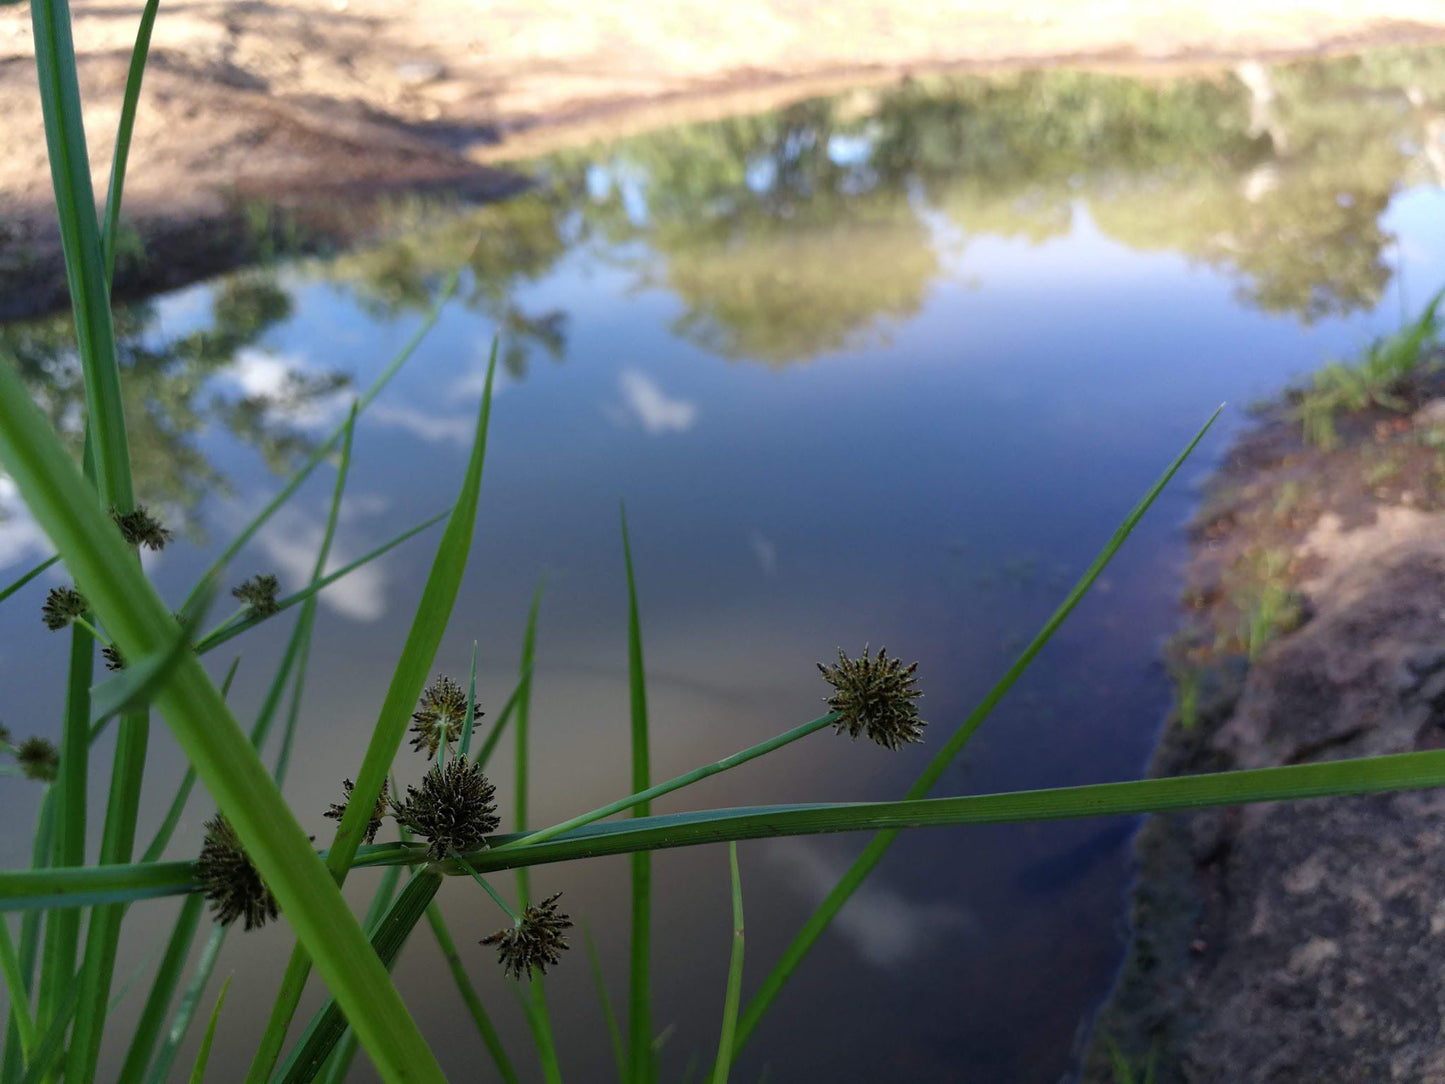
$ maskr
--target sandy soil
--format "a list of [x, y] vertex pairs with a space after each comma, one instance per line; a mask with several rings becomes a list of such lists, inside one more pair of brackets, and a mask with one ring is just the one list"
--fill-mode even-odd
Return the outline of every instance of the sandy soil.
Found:
[[[1300, 53], [1373, 41], [1445, 37], [1445, 0], [1260, 0], [1245, 6], [1190, 0], [829, 0], [567, 0], [164, 0], [160, 10], [131, 159], [125, 207], [162, 261], [132, 284], [149, 289], [213, 263], [227, 246], [198, 240], [249, 198], [292, 199], [440, 184], [494, 196], [516, 180], [488, 166], [576, 142], [667, 123], [766, 108], [788, 100], [928, 70], [1089, 60], [1117, 65], [1195, 62], [1207, 57]], [[0, 7], [0, 287], [0, 318], [46, 307], [61, 297], [27, 5]], [[93, 162], [107, 164], [140, 0], [74, 0], [74, 23]]]

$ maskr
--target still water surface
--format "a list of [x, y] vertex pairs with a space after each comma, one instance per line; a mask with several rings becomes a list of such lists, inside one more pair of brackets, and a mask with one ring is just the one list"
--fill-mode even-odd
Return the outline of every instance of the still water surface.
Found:
[[[544, 578], [533, 711], [532, 823], [549, 823], [628, 791], [625, 598], [617, 503], [625, 499], [638, 564], [657, 778], [725, 755], [818, 714], [824, 689], [813, 662], [872, 642], [920, 663], [930, 741], [895, 755], [825, 733], [659, 805], [663, 808], [897, 797], [1046, 616], [1118, 521], [1221, 400], [1231, 409], [1089, 598], [938, 787], [945, 794], [1135, 778], [1142, 771], [1171, 697], [1157, 650], [1173, 624], [1183, 532], [1198, 483], [1244, 420], [1244, 406], [1389, 329], [1445, 279], [1445, 53], [1397, 50], [1353, 59], [1148, 80], [1064, 72], [922, 82], [598, 147], [530, 164], [539, 186], [511, 203], [469, 211], [401, 208], [417, 222], [391, 242], [330, 261], [280, 263], [155, 299], [121, 318], [143, 490], [185, 538], [149, 564], [167, 596], [180, 597], [214, 552], [413, 332], [451, 267], [467, 261], [459, 298], [362, 424], [335, 556], [343, 562], [449, 504], [458, 484], [492, 334], [505, 341], [475, 552], [438, 666], [460, 678], [476, 639], [484, 706], [495, 711], [513, 685], [529, 597]], [[1131, 821], [923, 831], [905, 836], [795, 978], [739, 1062], [736, 1080], [1058, 1081], [1121, 956]], [[434, 533], [405, 546], [324, 594], [287, 792], [309, 829], [330, 833], [322, 812], [357, 766], [435, 544]], [[682, 1079], [714, 1051], [730, 938], [726, 851], [713, 847], [658, 855], [655, 977], [664, 1080]], [[820, 837], [742, 847], [749, 980], [758, 981], [864, 839]], [[39, 629], [39, 585], [0, 610], [4, 720], [18, 732], [58, 733], [62, 643]], [[565, 905], [596, 940], [610, 995], [620, 1003], [626, 985], [627, 862], [612, 859], [535, 871], [534, 892], [565, 891]], [[236, 972], [212, 1065], [238, 1068], [256, 1039], [291, 942], [279, 927], [230, 938], [216, 976]], [[397, 965], [398, 982], [455, 1080], [489, 1079], [483, 1052], [424, 930]], [[613, 1058], [581, 946], [547, 984], [567, 1079], [606, 1080]], [[468, 964], [520, 1064], [530, 1065], [525, 1025], [480, 939], [501, 917], [476, 887], [457, 881], [441, 897]], [[62, 320], [0, 328], [0, 349], [73, 433], [80, 395]], [[242, 555], [235, 578], [272, 569], [293, 589], [308, 575], [332, 482], [321, 476]], [[0, 581], [48, 552], [8, 490], [0, 488]], [[253, 717], [283, 636], [273, 631], [239, 639], [238, 714]], [[5, 864], [25, 865], [36, 793], [17, 781], [0, 789]], [[117, 976], [152, 959], [175, 906], [134, 907]], [[158, 726], [143, 805], [143, 838], [169, 800], [182, 760]], [[118, 1010], [105, 1056], [117, 1067], [143, 985]], [[194, 854], [209, 806], [198, 795], [172, 850]], [[510, 809], [512, 750], [504, 743], [492, 769]], [[363, 907], [374, 877], [359, 874], [347, 888]]]

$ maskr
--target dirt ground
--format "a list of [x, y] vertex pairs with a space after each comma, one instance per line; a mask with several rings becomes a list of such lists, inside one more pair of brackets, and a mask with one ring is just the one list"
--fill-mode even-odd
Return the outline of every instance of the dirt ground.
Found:
[[[1090, 1084], [1117, 1082], [1116, 1053], [1159, 1084], [1353, 1084], [1378, 1081], [1445, 1084], [1445, 973], [1437, 966], [1445, 933], [1445, 791], [1259, 805], [1149, 818], [1135, 843], [1140, 872], [1132, 900], [1130, 951], [1114, 994], [1100, 1015], [1083, 1080]], [[1407, 390], [1399, 410], [1373, 409], [1342, 421], [1340, 446], [1328, 452], [1305, 444], [1285, 405], [1274, 408], [1237, 445], [1210, 486], [1192, 536], [1184, 627], [1168, 648], [1179, 689], [1197, 681], [1195, 701], [1168, 726], [1153, 766], [1159, 776], [1445, 748], [1445, 376], [1437, 371]]]
[[[493, 165], [570, 144], [671, 123], [768, 108], [793, 99], [940, 69], [1068, 62], [1153, 65], [1343, 48], [1367, 42], [1445, 38], [1445, 0], [1260, 0], [1245, 6], [1192, 0], [847, 0], [528, 0], [162, 0], [131, 157], [125, 207], [153, 258], [145, 271], [125, 276], [122, 292], [167, 286], [226, 263], [241, 208], [254, 201], [325, 200], [444, 184], [484, 198], [514, 189], [518, 179]], [[0, 6], [0, 320], [63, 303], [27, 4]], [[102, 189], [141, 0], [73, 0], [74, 26], [97, 189]]]

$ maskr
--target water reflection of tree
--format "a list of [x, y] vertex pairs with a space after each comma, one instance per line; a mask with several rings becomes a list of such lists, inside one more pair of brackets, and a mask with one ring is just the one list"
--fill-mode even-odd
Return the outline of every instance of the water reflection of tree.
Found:
[[565, 313], [527, 309], [518, 296], [553, 270], [567, 250], [592, 240], [639, 285], [665, 288], [682, 303], [677, 332], [713, 353], [780, 364], [842, 349], [919, 310], [945, 265], [937, 237], [1007, 236], [1037, 244], [1068, 233], [1084, 213], [1106, 237], [1136, 250], [1175, 252], [1233, 275], [1243, 303], [1309, 320], [1374, 306], [1389, 283], [1389, 235], [1380, 218], [1400, 183], [1445, 175], [1445, 51], [1396, 48], [1338, 60], [1271, 66], [1252, 63], [1204, 75], [1152, 79], [1063, 71], [927, 79], [754, 116], [680, 128], [553, 156], [538, 165], [540, 185], [520, 198], [399, 233], [395, 240], [345, 257], [328, 271], [379, 316], [430, 306], [447, 270], [467, 264], [466, 303], [501, 326], [509, 371], [520, 375], [531, 351], [560, 358], [565, 346]]
[[[140, 499], [180, 518], [187, 529], [195, 530], [194, 510], [206, 494], [229, 491], [227, 480], [196, 442], [216, 424], [259, 451], [272, 470], [285, 471], [313, 447], [310, 439], [287, 419], [337, 392], [349, 381], [341, 373], [290, 373], [275, 387], [234, 398], [219, 393], [209, 381], [291, 315], [291, 299], [269, 273], [249, 273], [230, 277], [214, 287], [210, 324], [169, 342], [158, 339], [155, 306], [143, 304], [118, 308], [115, 320], [130, 443]], [[84, 390], [70, 314], [63, 313], [38, 321], [0, 325], [0, 364], [14, 365], [54, 425], [64, 433], [78, 456], [83, 435]]]
[[[1435, 102], [1445, 96], [1445, 51], [1380, 50], [1355, 58], [1271, 67], [1249, 65], [1204, 76], [1150, 80], [1064, 71], [912, 81], [898, 88], [798, 106], [772, 115], [706, 124], [629, 140], [605, 152], [603, 173], [610, 181], [583, 203], [586, 226], [612, 242], [643, 241], [656, 259], [643, 278], [669, 287], [686, 306], [678, 330], [711, 351], [779, 363], [837, 348], [878, 321], [915, 312], [940, 268], [926, 225], [928, 211], [939, 212], [968, 238], [988, 233], [1039, 242], [1067, 233], [1082, 210], [1111, 238], [1136, 249], [1176, 252], [1236, 275], [1244, 302], [1307, 320], [1374, 306], [1390, 279], [1382, 212], [1402, 181], [1445, 173]], [[576, 193], [596, 153], [555, 156], [546, 173]]]
[[327, 267], [327, 276], [348, 290], [371, 315], [386, 318], [430, 308], [450, 270], [462, 266], [469, 272], [462, 296], [466, 307], [489, 317], [502, 332], [502, 365], [514, 378], [524, 375], [529, 355], [536, 349], [559, 362], [565, 351], [566, 316], [559, 310], [530, 312], [516, 300], [517, 291], [547, 275], [576, 239], [568, 234], [568, 201], [560, 193], [539, 189], [503, 202], [474, 209], [462, 215], [441, 216], [422, 209], [420, 222], [411, 229], [394, 229], [388, 241], [348, 253]]

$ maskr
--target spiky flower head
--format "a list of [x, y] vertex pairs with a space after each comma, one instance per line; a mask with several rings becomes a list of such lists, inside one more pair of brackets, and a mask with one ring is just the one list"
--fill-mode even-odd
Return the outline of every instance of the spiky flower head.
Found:
[[107, 669], [114, 671], [124, 669], [126, 664], [123, 655], [115, 645], [107, 645], [102, 648], [102, 654]]
[[[372, 843], [381, 827], [389, 806], [389, 787], [387, 781], [383, 780], [382, 788], [364, 834], [365, 843]], [[343, 785], [344, 797], [343, 802], [331, 804], [324, 815], [331, 819], [342, 820], [348, 807], [355, 786], [351, 779], [345, 779]]]
[[22, 742], [15, 753], [16, 761], [27, 778], [47, 782], [53, 781], [57, 777], [59, 762], [59, 755], [55, 746], [48, 740], [38, 737], [32, 737]]
[[443, 764], [437, 763], [427, 772], [419, 786], [408, 786], [405, 801], [393, 804], [393, 814], [398, 822], [429, 843], [429, 856], [434, 859], [444, 858], [451, 851], [465, 852], [480, 846], [499, 824], [494, 787], [478, 767], [460, 756]]
[[234, 829], [223, 815], [218, 814], [205, 824], [204, 843], [195, 867], [197, 877], [210, 904], [215, 922], [227, 926], [241, 917], [247, 930], [260, 927], [280, 914], [277, 902], [244, 849]]
[[172, 534], [143, 507], [137, 506], [132, 512], [120, 513], [113, 507], [110, 513], [126, 541], [133, 546], [143, 546], [154, 551], [162, 550]]
[[837, 691], [825, 700], [831, 710], [840, 714], [835, 730], [845, 732], [855, 740], [862, 734], [885, 749], [896, 750], [908, 743], [921, 742], [924, 723], [915, 702], [922, 694], [917, 688], [917, 662], [905, 667], [898, 659], [888, 657], [884, 647], [871, 659], [866, 644], [860, 659], [851, 659], [839, 648], [837, 665], [818, 664], [824, 678]]
[[250, 616], [265, 617], [276, 613], [279, 609], [277, 598], [279, 587], [278, 578], [272, 574], [258, 574], [245, 581], [232, 590], [232, 595], [244, 603]]
[[74, 587], [57, 587], [50, 590], [42, 607], [42, 613], [45, 625], [50, 630], [55, 631], [65, 628], [76, 618], [83, 616], [89, 607], [85, 599]]
[[[458, 683], [444, 675], [425, 689], [420, 699], [418, 709], [413, 713], [412, 744], [417, 751], [425, 748], [430, 758], [435, 758], [443, 740], [449, 745], [460, 739], [465, 720], [468, 694]], [[473, 708], [473, 718], [480, 718], [483, 713], [478, 705]]]
[[562, 893], [557, 893], [534, 905], [527, 907], [520, 919], [510, 928], [499, 931], [483, 939], [480, 944], [497, 946], [499, 960], [505, 972], [519, 980], [525, 975], [530, 978], [534, 971], [541, 976], [548, 966], [555, 966], [560, 962], [561, 952], [569, 947], [564, 932], [573, 926], [569, 916], [557, 909], [556, 902]]

